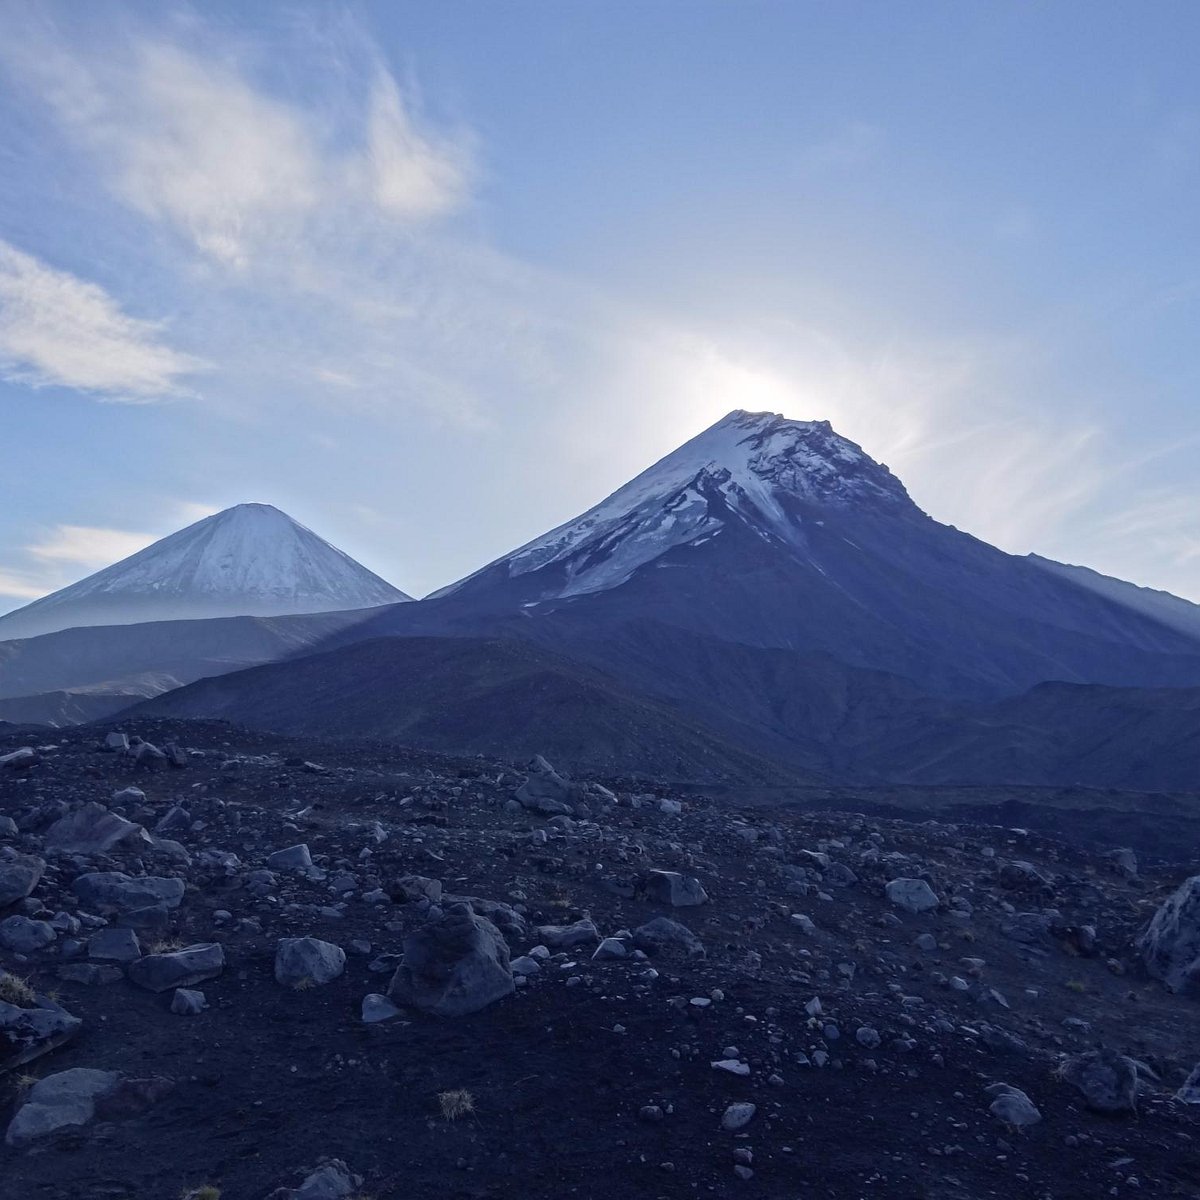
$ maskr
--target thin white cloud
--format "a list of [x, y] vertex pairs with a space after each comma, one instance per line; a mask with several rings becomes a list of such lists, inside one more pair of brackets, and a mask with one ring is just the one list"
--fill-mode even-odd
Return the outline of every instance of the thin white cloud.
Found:
[[50, 590], [33, 575], [25, 572], [9, 570], [0, 570], [0, 596], [12, 598], [21, 601], [27, 601], [39, 598]]
[[367, 159], [375, 202], [385, 211], [404, 219], [425, 220], [452, 210], [458, 206], [466, 193], [470, 170], [466, 146], [435, 140], [418, 129], [393, 78], [381, 70], [377, 76], [370, 101]]
[[371, 60], [354, 64], [374, 80], [354, 112], [326, 111], [321, 103], [344, 109], [349, 103], [322, 95], [314, 106], [270, 94], [251, 78], [246, 65], [227, 45], [185, 45], [148, 32], [105, 48], [105, 52], [28, 31], [0, 51], [15, 72], [47, 104], [71, 139], [86, 150], [113, 192], [136, 211], [175, 230], [212, 262], [241, 273], [314, 236], [314, 225], [334, 213], [345, 225], [348, 244], [372, 212], [402, 225], [419, 225], [458, 208], [467, 196], [472, 172], [470, 138], [425, 129], [392, 76]]
[[0, 239], [0, 373], [6, 379], [38, 387], [56, 385], [99, 394], [114, 401], [145, 402], [181, 393], [185, 378], [203, 368], [204, 363], [163, 343], [163, 325], [128, 316], [102, 288], [44, 263]]
[[63, 524], [56, 527], [41, 540], [26, 547], [27, 552], [36, 559], [45, 562], [69, 564], [94, 569], [102, 568], [131, 555], [151, 544], [156, 538], [150, 534], [107, 528]]

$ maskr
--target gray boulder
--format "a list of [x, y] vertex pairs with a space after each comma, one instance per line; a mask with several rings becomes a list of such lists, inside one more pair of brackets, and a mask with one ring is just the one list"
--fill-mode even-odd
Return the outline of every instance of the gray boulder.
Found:
[[130, 964], [127, 973], [132, 982], [150, 991], [158, 993], [177, 988], [184, 988], [215, 978], [221, 974], [226, 963], [222, 945], [214, 942], [195, 944], [170, 953], [147, 955]]
[[371, 993], [364, 997], [361, 1006], [361, 1019], [363, 1023], [370, 1024], [383, 1022], [392, 1019], [400, 1014], [400, 1010], [393, 1001], [386, 996], [378, 993]]
[[673, 954], [696, 958], [705, 956], [705, 950], [699, 938], [685, 926], [664, 916], [653, 919], [634, 930], [633, 937], [635, 947], [650, 955], [669, 955]]
[[20, 915], [13, 915], [0, 922], [0, 946], [14, 953], [27, 954], [43, 949], [56, 939], [56, 930], [47, 922], [33, 919]]
[[439, 1016], [455, 1017], [475, 1012], [512, 993], [515, 989], [508, 946], [498, 929], [488, 920], [475, 914], [467, 905], [452, 905], [439, 920], [430, 922], [405, 939], [403, 959], [389, 984], [388, 995], [398, 1003], [415, 1007]]
[[85, 1125], [95, 1117], [97, 1101], [115, 1089], [122, 1078], [119, 1073], [85, 1068], [72, 1069], [45, 1077], [35, 1084], [10, 1124], [5, 1139], [9, 1146], [20, 1147], [65, 1128]]
[[180, 878], [145, 876], [133, 877], [121, 872], [92, 872], [79, 877], [72, 883], [72, 889], [84, 906], [103, 912], [121, 912], [156, 905], [174, 909], [181, 903], [185, 890], [185, 882]]
[[914, 914], [925, 912], [937, 908], [939, 899], [925, 880], [914, 878], [898, 878], [889, 882], [885, 888], [887, 899], [894, 905]]
[[1042, 1115], [1024, 1091], [1006, 1083], [997, 1083], [988, 1086], [985, 1091], [994, 1098], [988, 1111], [999, 1120], [1015, 1128], [1026, 1128], [1042, 1121]]
[[121, 927], [110, 927], [101, 930], [88, 939], [87, 946], [88, 957], [93, 960], [125, 963], [132, 962], [142, 956], [141, 948], [136, 934], [132, 929]]
[[1070, 1057], [1059, 1069], [1060, 1078], [1078, 1088], [1087, 1107], [1097, 1112], [1110, 1113], [1136, 1112], [1138, 1075], [1135, 1063], [1130, 1059], [1109, 1050], [1100, 1050]]
[[1176, 1099], [1183, 1103], [1191, 1105], [1200, 1105], [1200, 1062], [1193, 1069], [1184, 1084], [1176, 1094]]
[[1149, 973], [1164, 982], [1171, 990], [1190, 995], [1200, 995], [1200, 874], [1188, 879], [1162, 904], [1136, 943]]
[[46, 866], [42, 859], [32, 856], [19, 856], [13, 860], [0, 862], [0, 910], [13, 904], [30, 895], [40, 880]]
[[600, 940], [600, 934], [594, 923], [589, 919], [584, 918], [568, 925], [550, 925], [535, 927], [532, 934], [537, 940], [553, 950], [569, 950], [579, 947], [596, 945]]
[[298, 1188], [290, 1190], [287, 1194], [288, 1200], [342, 1200], [353, 1195], [362, 1181], [360, 1177], [352, 1174], [343, 1160], [332, 1159], [308, 1175]]
[[276, 851], [269, 855], [266, 861], [269, 869], [273, 870], [306, 871], [313, 866], [310, 850], [307, 844], [302, 843]]
[[197, 1015], [204, 1011], [208, 1006], [207, 1000], [203, 992], [184, 988], [178, 988], [173, 995], [169, 1011], [176, 1015]]
[[694, 877], [687, 877], [677, 872], [661, 870], [652, 870], [648, 873], [646, 884], [649, 898], [660, 903], [666, 903], [674, 907], [697, 906], [708, 902], [708, 896], [699, 880]]
[[33, 766], [38, 760], [38, 755], [32, 747], [24, 747], [12, 752], [0, 756], [0, 771], [5, 769], [16, 771], [26, 769]]
[[34, 1008], [25, 1008], [0, 1000], [0, 1073], [6, 1072], [46, 1054], [74, 1038], [82, 1027], [82, 1021], [58, 1007], [45, 1002]]
[[326, 984], [337, 978], [345, 971], [346, 953], [338, 946], [312, 937], [279, 939], [275, 963], [275, 977], [277, 982], [287, 987], [302, 988]]
[[98, 803], [91, 802], [64, 816], [50, 826], [45, 835], [46, 848], [67, 853], [90, 854], [107, 853], [120, 846], [149, 845], [150, 839], [144, 828], [117, 815]]
[[568, 814], [572, 811], [571, 804], [582, 798], [586, 791], [578, 785], [573, 785], [559, 774], [540, 754], [531, 762], [527, 779], [514, 794], [515, 798], [524, 808], [546, 815]]

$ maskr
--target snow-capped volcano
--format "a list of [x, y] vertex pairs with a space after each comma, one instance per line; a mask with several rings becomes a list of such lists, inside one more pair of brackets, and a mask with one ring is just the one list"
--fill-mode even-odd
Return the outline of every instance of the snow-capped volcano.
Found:
[[209, 516], [80, 581], [0, 618], [0, 640], [31, 637], [73, 627], [243, 615], [272, 616], [369, 608], [412, 599], [270, 504], [246, 503]]
[[736, 410], [659, 461], [588, 511], [437, 594], [450, 595], [486, 574], [492, 583], [500, 570], [511, 579], [550, 567], [543, 598], [579, 595], [611, 588], [624, 582], [638, 569], [675, 547], [703, 543], [734, 523], [750, 528], [760, 537], [794, 549], [804, 542], [804, 521], [819, 521], [821, 508], [867, 507], [884, 512], [918, 511], [899, 480], [854, 443], [836, 433], [826, 421], [794, 421], [775, 414]]

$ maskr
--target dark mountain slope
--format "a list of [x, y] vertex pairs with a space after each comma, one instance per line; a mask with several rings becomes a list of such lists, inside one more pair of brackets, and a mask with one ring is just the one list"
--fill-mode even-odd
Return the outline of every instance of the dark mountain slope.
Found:
[[319, 643], [337, 631], [364, 619], [362, 611], [267, 618], [239, 617], [189, 621], [154, 622], [109, 627], [69, 629], [35, 638], [0, 642], [0, 699], [27, 697], [60, 690], [84, 690], [153, 695], [202, 677], [277, 659]]
[[543, 752], [562, 764], [626, 774], [655, 774], [664, 779], [799, 782], [797, 774], [729, 745], [701, 725], [639, 695], [600, 672], [515, 639], [502, 640], [413, 638], [378, 640], [204, 680], [131, 708], [128, 718], [201, 716], [227, 719], [256, 728], [288, 733], [377, 738], [457, 754], [489, 754], [519, 761]]

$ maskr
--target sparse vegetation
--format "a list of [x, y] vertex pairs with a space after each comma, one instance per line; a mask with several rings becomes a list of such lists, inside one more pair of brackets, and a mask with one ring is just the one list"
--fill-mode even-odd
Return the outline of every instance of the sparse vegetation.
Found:
[[1086, 986], [1083, 981], [1076, 979], [1071, 979], [1065, 982], [1065, 987], [1072, 992], [1079, 994], [1086, 992]]
[[220, 1200], [221, 1194], [220, 1189], [213, 1185], [204, 1185], [194, 1188], [187, 1188], [180, 1194], [180, 1200]]
[[441, 1111], [444, 1118], [451, 1121], [459, 1119], [475, 1112], [474, 1097], [470, 1091], [461, 1088], [440, 1092], [438, 1098]]
[[26, 980], [8, 972], [0, 972], [0, 1000], [21, 1007], [29, 1007], [35, 1004], [36, 1000], [35, 993]]

